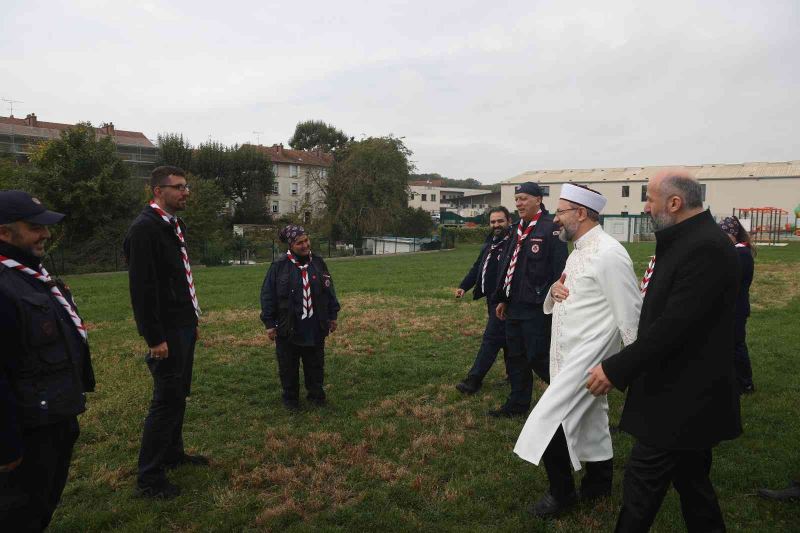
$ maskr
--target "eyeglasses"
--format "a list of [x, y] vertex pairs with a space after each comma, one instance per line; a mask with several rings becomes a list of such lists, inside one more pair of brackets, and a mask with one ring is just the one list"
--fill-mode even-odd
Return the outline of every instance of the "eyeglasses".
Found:
[[555, 212], [556, 215], [559, 216], [564, 213], [566, 212], [580, 209], [580, 206], [579, 208], [561, 209], [556, 209]]
[[167, 187], [176, 189], [180, 192], [190, 192], [191, 188], [188, 184], [180, 184], [176, 185], [159, 185], [159, 187], [163, 188]]

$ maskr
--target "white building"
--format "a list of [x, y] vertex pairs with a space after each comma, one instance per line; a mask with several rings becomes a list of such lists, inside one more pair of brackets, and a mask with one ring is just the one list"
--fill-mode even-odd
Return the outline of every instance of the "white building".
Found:
[[272, 162], [274, 175], [273, 190], [267, 201], [271, 214], [275, 217], [287, 214], [301, 213], [305, 222], [318, 215], [325, 209], [324, 187], [327, 182], [328, 172], [333, 163], [333, 155], [318, 151], [307, 151], [284, 148], [281, 143], [269, 147], [258, 145], [257, 148], [268, 155]]
[[408, 206], [412, 208], [421, 208], [428, 212], [434, 217], [438, 217], [442, 209], [462, 214], [458, 211], [460, 207], [457, 200], [466, 197], [491, 193], [491, 191], [483, 189], [473, 189], [450, 187], [445, 187], [442, 180], [431, 180], [429, 181], [421, 181], [411, 182], [409, 185], [410, 192]]

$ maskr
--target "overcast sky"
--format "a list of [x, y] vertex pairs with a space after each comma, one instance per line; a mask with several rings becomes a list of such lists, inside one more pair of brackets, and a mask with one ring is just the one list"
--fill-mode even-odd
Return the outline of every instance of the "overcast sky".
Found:
[[[211, 139], [227, 143], [287, 143], [298, 120], [323, 119], [357, 138], [392, 134], [402, 137], [413, 152], [418, 171], [493, 183], [528, 170], [670, 164], [727, 163], [800, 159], [800, 1], [568, 1], [327, 1], [62, 1], [4, 0], [0, 9], [0, 97], [23, 101], [14, 105], [15, 117], [35, 112], [41, 121], [112, 123], [119, 129], [142, 131], [153, 140], [162, 132], [181, 132], [195, 144]], [[1, 102], [0, 115], [8, 116], [8, 103]]]

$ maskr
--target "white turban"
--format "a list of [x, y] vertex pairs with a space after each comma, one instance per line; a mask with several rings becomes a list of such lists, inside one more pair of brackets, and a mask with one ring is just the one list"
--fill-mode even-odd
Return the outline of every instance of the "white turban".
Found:
[[561, 186], [560, 198], [588, 208], [600, 213], [607, 203], [607, 199], [599, 193], [570, 183], [566, 183]]

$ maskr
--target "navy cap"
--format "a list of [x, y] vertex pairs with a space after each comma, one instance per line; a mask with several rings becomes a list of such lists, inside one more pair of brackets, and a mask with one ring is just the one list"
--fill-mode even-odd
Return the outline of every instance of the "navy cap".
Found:
[[38, 199], [23, 191], [11, 190], [0, 191], [0, 224], [6, 224], [22, 220], [33, 224], [50, 225], [58, 223], [63, 219], [65, 215], [57, 212], [48, 211]]
[[543, 192], [539, 185], [535, 183], [531, 182], [525, 182], [515, 187], [515, 194], [524, 193], [534, 196], [538, 196], [539, 197], [543, 196]]

